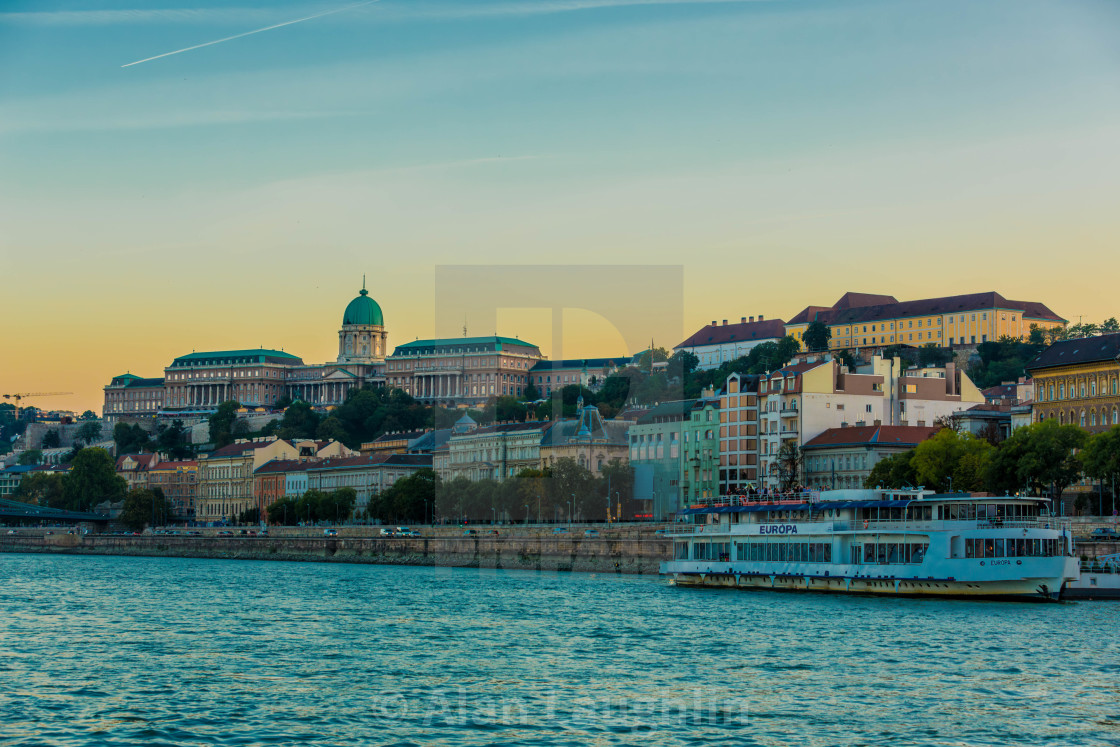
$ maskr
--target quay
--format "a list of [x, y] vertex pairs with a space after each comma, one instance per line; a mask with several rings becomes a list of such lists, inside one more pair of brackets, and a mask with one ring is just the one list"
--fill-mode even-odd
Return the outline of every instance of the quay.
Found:
[[268, 536], [241, 535], [238, 528], [223, 529], [234, 534], [217, 534], [221, 530], [206, 528], [171, 534], [85, 534], [65, 528], [25, 528], [12, 535], [0, 534], [0, 552], [85, 554], [359, 563], [656, 575], [661, 561], [670, 556], [670, 540], [656, 533], [657, 526], [645, 525], [606, 529], [601, 525], [576, 525], [558, 534], [554, 527], [512, 526], [418, 527], [422, 536], [380, 536], [380, 527], [336, 527], [337, 536], [325, 536], [323, 528], [269, 527]]

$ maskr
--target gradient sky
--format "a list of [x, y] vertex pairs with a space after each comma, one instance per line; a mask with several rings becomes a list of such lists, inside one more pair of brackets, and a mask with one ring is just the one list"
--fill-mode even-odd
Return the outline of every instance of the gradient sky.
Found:
[[[1118, 316], [1120, 150], [1120, 3], [1065, 1], [538, 0], [482, 1], [384, 0], [128, 67], [128, 63], [350, 5], [283, 0], [238, 4], [164, 0], [8, 1], [0, 9], [0, 308], [0, 392], [66, 390], [76, 395], [41, 400], [42, 406], [100, 410], [101, 388], [114, 373], [160, 374], [173, 357], [193, 350], [280, 346], [312, 362], [334, 359], [342, 310], [360, 286], [362, 273], [385, 312], [391, 345], [434, 334], [434, 268], [449, 264], [683, 265], [684, 328], [665, 330], [656, 342], [670, 347], [706, 321], [748, 315], [788, 318], [808, 304], [831, 304], [846, 290], [894, 294], [899, 300], [994, 289], [1011, 298], [1041, 300], [1070, 320]], [[574, 313], [587, 329], [565, 340], [564, 356], [619, 354], [622, 338], [605, 323]], [[510, 329], [550, 350], [548, 320], [514, 313]]]

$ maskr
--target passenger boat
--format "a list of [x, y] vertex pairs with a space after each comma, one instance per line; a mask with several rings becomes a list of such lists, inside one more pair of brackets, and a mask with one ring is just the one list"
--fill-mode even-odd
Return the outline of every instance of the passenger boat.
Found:
[[812, 491], [761, 496], [734, 495], [710, 499], [678, 512], [683, 524], [669, 532], [673, 542], [673, 559], [661, 563], [661, 573], [670, 576], [674, 585], [911, 596], [969, 597], [1057, 601], [1079, 574], [1070, 527], [1051, 515], [1049, 499], [1021, 497], [974, 497], [967, 494], [938, 494], [921, 489]]

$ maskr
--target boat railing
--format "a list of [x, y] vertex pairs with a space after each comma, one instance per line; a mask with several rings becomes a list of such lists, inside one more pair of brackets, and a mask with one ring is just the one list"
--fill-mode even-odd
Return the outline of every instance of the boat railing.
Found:
[[708, 508], [769, 505], [816, 503], [820, 501], [820, 490], [808, 490], [806, 491], [776, 491], [753, 494], [734, 494], [701, 498], [692, 506]]
[[1070, 526], [1068, 520], [1044, 517], [1036, 519], [1021, 518], [1017, 519], [970, 519], [958, 520], [928, 519], [872, 520], [845, 520], [832, 522], [832, 531], [874, 530], [878, 531], [905, 530], [990, 529], [1049, 529], [1068, 530]]

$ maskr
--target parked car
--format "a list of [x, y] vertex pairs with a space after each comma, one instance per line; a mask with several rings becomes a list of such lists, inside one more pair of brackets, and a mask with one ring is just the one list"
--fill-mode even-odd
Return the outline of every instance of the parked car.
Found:
[[487, 536], [491, 536], [496, 537], [500, 536], [498, 531], [493, 529], [487, 532]]
[[329, 537], [337, 537], [338, 533], [336, 529], [327, 528], [329, 529], [324, 529], [324, 536]]
[[14, 530], [10, 530], [6, 533], [9, 535], [14, 535], [18, 533]]
[[1110, 528], [1097, 528], [1090, 533], [1090, 539], [1097, 541], [1120, 541], [1120, 532]]
[[408, 527], [397, 526], [395, 532], [398, 536], [407, 537], [419, 536], [419, 533], [414, 530]]
[[395, 536], [395, 532], [391, 529], [387, 528], [382, 528], [380, 531], [380, 536], [387, 537], [391, 537]]
[[654, 533], [655, 536], [665, 536], [666, 534], [666, 530], [664, 529], [657, 529]]
[[553, 532], [555, 534], [568, 534], [568, 527], [556, 527]]
[[474, 529], [466, 529], [463, 533], [464, 536], [478, 536], [478, 531]]
[[598, 537], [600, 536], [598, 531], [594, 529], [588, 529], [584, 531], [584, 537]]

